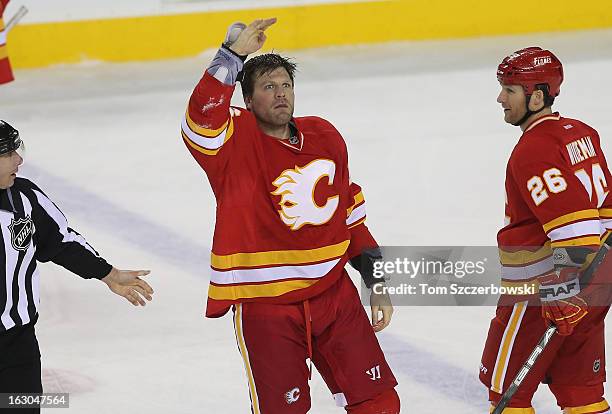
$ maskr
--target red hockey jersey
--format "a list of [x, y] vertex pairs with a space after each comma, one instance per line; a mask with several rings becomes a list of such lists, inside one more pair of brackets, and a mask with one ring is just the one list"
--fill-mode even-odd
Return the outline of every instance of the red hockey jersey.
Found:
[[223, 316], [233, 303], [252, 301], [288, 303], [307, 299], [323, 291], [339, 277], [348, 259], [361, 253], [361, 249], [375, 247], [376, 243], [365, 226], [365, 204], [360, 188], [349, 179], [347, 150], [342, 136], [328, 121], [315, 117], [300, 117], [292, 119], [298, 132], [294, 144], [265, 135], [259, 128], [254, 115], [245, 109], [229, 107], [235, 85], [227, 86], [206, 73], [193, 91], [182, 125], [182, 137], [193, 157], [206, 172], [217, 202], [216, 220], [211, 257], [211, 274], [206, 315], [210, 317]]
[[508, 285], [528, 283], [537, 288], [537, 277], [550, 272], [553, 268], [551, 248], [569, 246], [586, 246], [596, 250], [601, 240], [612, 227], [612, 197], [608, 197], [609, 185], [612, 181], [605, 157], [601, 149], [598, 133], [592, 128], [580, 121], [561, 117], [557, 112], [540, 118], [527, 127], [513, 151], [508, 162], [505, 182], [506, 196], [506, 226], [499, 231], [498, 238], [502, 268], [502, 284]]
[[10, 63], [9, 61], [7, 48], [6, 44], [7, 38], [7, 34], [2, 17], [5, 8], [10, 0], [0, 0], [0, 84], [7, 83], [14, 79]]

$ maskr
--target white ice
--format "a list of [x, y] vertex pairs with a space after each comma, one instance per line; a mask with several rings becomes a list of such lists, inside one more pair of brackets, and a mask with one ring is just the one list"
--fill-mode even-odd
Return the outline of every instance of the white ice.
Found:
[[[111, 262], [120, 268], [151, 268], [150, 282], [156, 290], [154, 302], [138, 310], [109, 292], [102, 283], [83, 280], [54, 265], [41, 265], [42, 301], [38, 333], [43, 355], [43, 377], [46, 392], [69, 392], [72, 413], [248, 413], [249, 405], [243, 365], [236, 348], [231, 318], [205, 319], [203, 315], [208, 278], [208, 257], [214, 223], [215, 202], [205, 176], [189, 155], [180, 139], [179, 126], [190, 93], [213, 54], [209, 50], [196, 59], [151, 63], [105, 64], [96, 62], [17, 72], [17, 82], [0, 87], [0, 116], [18, 128], [28, 148], [23, 174], [38, 183], [62, 209], [72, 224]], [[599, 129], [604, 149], [610, 156], [611, 117], [612, 30], [473, 40], [417, 42], [290, 52], [300, 65], [296, 89], [296, 115], [321, 115], [334, 123], [348, 142], [353, 179], [365, 187], [369, 227], [382, 245], [494, 245], [496, 233], [503, 223], [505, 163], [520, 131], [505, 124], [497, 97], [496, 66], [504, 55], [525, 46], [539, 45], [553, 49], [565, 64], [566, 79], [555, 107], [563, 114], [581, 119]], [[405, 413], [484, 413], [488, 408], [485, 389], [477, 380], [481, 349], [494, 308], [397, 307], [392, 325], [378, 336], [399, 381], [398, 387]], [[312, 379], [313, 413], [338, 413], [320, 377]], [[539, 414], [559, 413], [549, 392], [543, 386], [533, 402]]]

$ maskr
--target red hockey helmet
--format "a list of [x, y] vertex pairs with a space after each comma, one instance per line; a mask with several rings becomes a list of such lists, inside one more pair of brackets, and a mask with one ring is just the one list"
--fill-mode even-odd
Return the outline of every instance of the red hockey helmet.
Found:
[[505, 58], [498, 67], [497, 74], [498, 81], [503, 84], [510, 85], [522, 85], [526, 95], [531, 95], [538, 84], [548, 84], [549, 94], [553, 98], [559, 95], [560, 90], [560, 86], [563, 80], [563, 68], [561, 63], [557, 57], [551, 52], [538, 47], [530, 47], [515, 52]]

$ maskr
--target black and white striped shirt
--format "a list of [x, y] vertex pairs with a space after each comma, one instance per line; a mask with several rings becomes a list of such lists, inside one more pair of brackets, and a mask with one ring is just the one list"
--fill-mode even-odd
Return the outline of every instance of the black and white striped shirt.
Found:
[[40, 299], [38, 262], [53, 262], [84, 278], [102, 278], [108, 274], [112, 268], [87, 242], [81, 235], [69, 227], [66, 218], [54, 203], [32, 182], [23, 178], [17, 178], [13, 186], [5, 190], [0, 190], [0, 229], [2, 233], [0, 253], [0, 266], [4, 263], [4, 277], [0, 277], [0, 333], [36, 320]]

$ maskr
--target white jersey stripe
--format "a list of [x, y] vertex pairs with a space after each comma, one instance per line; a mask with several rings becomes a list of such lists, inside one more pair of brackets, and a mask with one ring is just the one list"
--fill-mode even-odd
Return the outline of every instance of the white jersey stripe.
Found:
[[349, 216], [346, 221], [346, 224], [349, 226], [354, 223], [360, 220], [366, 216], [366, 212], [365, 203], [364, 203], [354, 209], [353, 210]]
[[37, 314], [39, 310], [40, 300], [40, 275], [37, 267], [35, 269], [32, 276], [32, 296], [36, 311]]
[[506, 266], [502, 265], [502, 279], [515, 281], [526, 280], [539, 276], [553, 269], [553, 258], [550, 256], [540, 261], [526, 266]]
[[222, 285], [240, 283], [269, 282], [292, 278], [303, 279], [315, 279], [325, 276], [341, 259], [334, 259], [326, 262], [316, 264], [297, 266], [278, 266], [265, 268], [249, 269], [238, 269], [222, 271], [211, 269], [211, 282]]
[[90, 246], [82, 236], [69, 230], [67, 222], [65, 217], [52, 201], [39, 191], [33, 190], [37, 198], [37, 200], [40, 205], [51, 218], [55, 221], [59, 228], [59, 232], [64, 236], [62, 242], [66, 243], [71, 242], [77, 242], [93, 254], [96, 254], [95, 250]]
[[573, 238], [590, 235], [601, 235], [601, 222], [597, 219], [592, 219], [570, 224], [557, 228], [548, 232], [548, 237], [553, 241]]
[[218, 149], [222, 146], [225, 141], [226, 134], [229, 127], [229, 123], [227, 128], [221, 132], [218, 136], [214, 137], [205, 137], [198, 134], [191, 130], [192, 129], [188, 126], [186, 117], [184, 116], [182, 120], [181, 128], [184, 133], [188, 138], [190, 140], [196, 144], [208, 150], [214, 150]]
[[[10, 316], [10, 312], [14, 302], [13, 299], [13, 291], [12, 287], [14, 274], [18, 257], [18, 252], [10, 246], [5, 246], [6, 263], [5, 264], [6, 277], [5, 282], [7, 298], [5, 306], [1, 315], [0, 320], [5, 328], [7, 330], [16, 325], [16, 323]], [[0, 211], [0, 225], [2, 229], [2, 236], [5, 244], [10, 243], [11, 237], [9, 226], [13, 217], [13, 214], [8, 212]]]
[[[23, 325], [31, 321], [27, 311], [28, 303], [26, 288], [26, 281], [25, 281], [27, 270], [34, 256], [35, 248], [32, 241], [32, 245], [27, 250], [20, 265], [18, 276], [19, 296], [17, 309]], [[25, 216], [32, 216], [32, 206], [27, 198], [24, 194], [20, 194], [24, 209]]]
[[16, 329], [34, 322], [40, 306], [40, 274], [37, 268], [37, 261], [53, 261], [65, 267], [74, 273], [86, 279], [97, 277], [110, 266], [100, 257], [81, 235], [69, 228], [65, 217], [53, 202], [29, 180], [19, 177], [10, 189], [5, 190], [0, 202], [0, 233], [5, 254], [0, 256], [0, 261], [4, 266], [4, 277], [0, 282], [0, 334], [10, 329]]
[[612, 219], [600, 219], [601, 225], [604, 229], [604, 233], [606, 229], [612, 229]]

